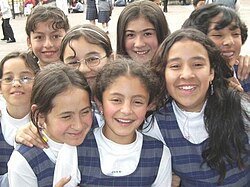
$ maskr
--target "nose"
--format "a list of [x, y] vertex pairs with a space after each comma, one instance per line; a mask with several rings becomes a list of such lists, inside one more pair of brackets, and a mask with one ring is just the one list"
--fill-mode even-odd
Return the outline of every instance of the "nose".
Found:
[[83, 62], [81, 62], [79, 67], [79, 71], [85, 74], [86, 73], [91, 72], [91, 69]]
[[134, 47], [141, 47], [145, 46], [145, 43], [143, 39], [143, 36], [139, 35], [138, 34], [135, 38], [134, 43]]
[[80, 117], [79, 115], [78, 118], [77, 116], [73, 122], [72, 121], [71, 127], [72, 129], [77, 130], [81, 130], [83, 125], [83, 121]]
[[223, 45], [226, 46], [230, 46], [234, 44], [234, 40], [232, 35], [231, 37], [231, 34], [228, 34], [228, 35], [224, 37], [223, 41]]
[[16, 87], [20, 87], [21, 86], [20, 79], [14, 79], [13, 82], [13, 86]]
[[193, 68], [187, 65], [185, 65], [182, 69], [181, 71], [180, 78], [185, 79], [189, 79], [194, 77], [194, 73], [192, 69]]
[[120, 111], [121, 112], [125, 114], [130, 114], [132, 111], [132, 107], [130, 101], [125, 101], [122, 105]]
[[53, 46], [53, 45], [52, 41], [50, 37], [46, 37], [45, 39], [44, 46], [48, 48]]

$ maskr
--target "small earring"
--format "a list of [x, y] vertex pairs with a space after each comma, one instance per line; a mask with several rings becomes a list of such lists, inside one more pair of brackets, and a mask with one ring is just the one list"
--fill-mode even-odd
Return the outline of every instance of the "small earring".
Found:
[[210, 81], [210, 95], [213, 95], [214, 93], [214, 87], [212, 81]]
[[44, 135], [42, 135], [42, 137], [43, 141], [47, 143], [48, 142], [48, 138]]
[[100, 111], [100, 115], [103, 116], [103, 111]]

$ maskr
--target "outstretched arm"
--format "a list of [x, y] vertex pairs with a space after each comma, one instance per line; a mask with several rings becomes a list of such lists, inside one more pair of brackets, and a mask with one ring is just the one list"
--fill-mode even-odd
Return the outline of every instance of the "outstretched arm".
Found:
[[40, 137], [37, 129], [31, 122], [21, 127], [17, 130], [17, 131], [15, 139], [16, 143], [18, 143], [26, 145], [30, 147], [37, 146], [35, 147], [44, 148], [48, 148], [48, 145], [42, 141], [41, 137]]

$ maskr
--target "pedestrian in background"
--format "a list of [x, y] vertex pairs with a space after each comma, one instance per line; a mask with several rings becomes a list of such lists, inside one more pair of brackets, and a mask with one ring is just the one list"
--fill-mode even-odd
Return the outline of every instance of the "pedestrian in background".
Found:
[[3, 36], [5, 37], [0, 40], [7, 40], [7, 43], [11, 43], [16, 42], [12, 28], [9, 22], [12, 17], [12, 15], [10, 7], [7, 0], [0, 0], [0, 16], [2, 16], [2, 24]]
[[99, 0], [98, 3], [98, 11], [99, 9], [98, 18], [98, 22], [101, 23], [102, 23], [102, 27], [105, 32], [108, 33], [109, 33], [108, 27], [108, 23], [110, 20], [110, 15], [111, 17], [113, 7], [112, 0]]
[[94, 24], [95, 26], [95, 19], [99, 18], [98, 17], [97, 11], [96, 4], [95, 0], [87, 0], [86, 5], [87, 3], [86, 14], [86, 20], [89, 20], [91, 24]]

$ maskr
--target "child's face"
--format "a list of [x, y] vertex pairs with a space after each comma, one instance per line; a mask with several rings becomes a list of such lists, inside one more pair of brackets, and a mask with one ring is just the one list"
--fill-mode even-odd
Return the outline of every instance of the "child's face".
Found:
[[219, 30], [215, 30], [215, 28], [217, 24], [220, 20], [221, 19], [221, 15], [217, 16], [211, 20], [211, 23], [209, 27], [208, 36], [219, 48], [223, 57], [224, 57], [231, 67], [232, 66], [233, 66], [238, 58], [241, 50], [242, 43], [241, 36], [241, 32], [240, 28], [235, 27], [235, 25], [233, 22], [229, 25], [224, 28]]
[[175, 100], [179, 107], [186, 111], [193, 112], [199, 112], [204, 104], [209, 87], [209, 83], [213, 80], [214, 76], [214, 72], [210, 68], [210, 63], [207, 51], [200, 43], [193, 41], [185, 39], [177, 42], [170, 48], [168, 55], [167, 63], [165, 73], [166, 86], [170, 96]]
[[53, 100], [53, 107], [51, 111], [48, 115], [44, 117], [40, 117], [39, 123], [43, 124], [46, 123], [45, 127], [45, 131], [48, 136], [53, 140], [59, 143], [65, 143], [74, 146], [81, 144], [85, 138], [86, 135], [89, 131], [91, 127], [92, 123], [92, 115], [88, 92], [82, 89], [74, 87], [70, 87], [69, 89], [56, 96]]
[[154, 54], [157, 49], [159, 44], [158, 43], [157, 34], [154, 26], [144, 17], [140, 17], [138, 18], [133, 20], [128, 23], [125, 32], [125, 39], [124, 37], [126, 51], [131, 58], [137, 62], [141, 63], [145, 63], [151, 60]]
[[109, 139], [117, 143], [123, 144], [127, 144], [132, 143], [135, 139], [135, 133], [136, 129], [140, 126], [145, 118], [145, 115], [148, 109], [149, 94], [138, 78], [129, 76], [121, 76], [116, 78], [113, 83], [109, 85], [103, 94], [103, 101], [102, 106], [105, 122], [104, 131], [104, 135]]
[[[93, 91], [93, 88], [97, 73], [100, 71], [105, 64], [109, 61], [107, 57], [105, 57], [106, 53], [104, 49], [98, 45], [92, 44], [86, 41], [84, 37], [82, 37], [74, 41], [73, 39], [71, 42], [71, 48], [70, 48], [68, 43], [66, 47], [63, 56], [63, 60], [65, 64], [71, 64], [75, 62], [81, 60], [80, 64], [79, 69], [84, 75], [88, 82], [88, 83]], [[100, 63], [95, 66], [91, 67], [87, 66], [84, 60], [84, 59], [95, 60], [99, 58], [100, 59]], [[74, 51], [72, 49], [73, 47]]]
[[36, 29], [35, 31], [30, 33], [30, 37], [28, 37], [27, 42], [28, 46], [38, 58], [41, 66], [45, 66], [51, 63], [58, 62], [59, 60], [60, 51], [60, 47], [62, 39], [66, 33], [64, 29], [60, 29], [54, 30], [52, 27], [52, 23], [54, 23], [50, 20], [49, 20], [45, 22], [41, 22], [36, 25]]
[[1, 83], [1, 91], [7, 103], [7, 108], [10, 109], [19, 107], [21, 109], [20, 107], [30, 107], [30, 100], [33, 82], [33, 80], [25, 84], [20, 83], [20, 78], [25, 78], [23, 79], [30, 78], [34, 78], [35, 75], [33, 71], [26, 66], [25, 62], [22, 58], [16, 57], [18, 58], [12, 58], [8, 60], [4, 63], [3, 70], [3, 74], [2, 79], [10, 80], [14, 79], [15, 80], [13, 84], [6, 84], [2, 82]]

